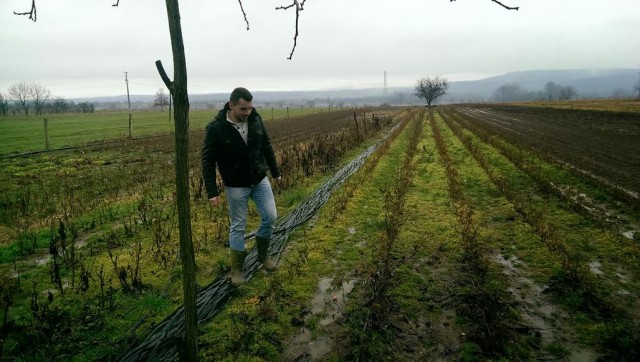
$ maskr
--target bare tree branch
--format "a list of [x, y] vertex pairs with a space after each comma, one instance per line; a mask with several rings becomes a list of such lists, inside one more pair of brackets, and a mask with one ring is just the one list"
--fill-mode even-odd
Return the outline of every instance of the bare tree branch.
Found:
[[519, 7], [511, 7], [506, 5], [501, 2], [496, 0], [492, 0], [492, 2], [496, 3], [508, 10], [514, 10], [518, 11], [519, 9]]
[[[496, 0], [490, 0], [495, 3], [496, 3], [501, 6], [508, 10], [519, 10], [519, 7], [511, 7], [504, 4], [500, 1]], [[457, 0], [455, 0], [450, 0], [450, 2], [453, 2]]]
[[250, 28], [246, 13], [244, 10], [242, 2], [242, 0], [238, 0], [240, 7], [241, 10], [244, 17], [244, 19], [247, 25], [247, 31], [251, 29]]
[[293, 3], [291, 5], [285, 6], [276, 7], [276, 10], [286, 10], [291, 8], [295, 6], [296, 10], [295, 34], [293, 39], [294, 41], [293, 47], [291, 51], [290, 56], [286, 59], [291, 60], [294, 52], [297, 45], [297, 38], [299, 34], [299, 17], [300, 11], [304, 10], [304, 5], [307, 0], [298, 1], [300, 0], [293, 0]]
[[119, 1], [121, 0], [117, 0], [115, 4], [112, 4], [113, 7], [118, 7], [119, 5]]
[[29, 12], [25, 12], [19, 13], [14, 11], [14, 15], [29, 15], [29, 20], [31, 20], [34, 22], [36, 22], [37, 18], [37, 12], [36, 7], [35, 0], [32, 0], [32, 6], [30, 11]]

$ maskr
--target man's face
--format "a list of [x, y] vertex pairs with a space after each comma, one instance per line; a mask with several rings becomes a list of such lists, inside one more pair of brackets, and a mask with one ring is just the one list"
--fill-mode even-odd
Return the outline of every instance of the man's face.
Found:
[[236, 104], [232, 102], [229, 103], [231, 110], [232, 114], [236, 120], [241, 121], [246, 121], [252, 110], [252, 102], [244, 99], [240, 98]]

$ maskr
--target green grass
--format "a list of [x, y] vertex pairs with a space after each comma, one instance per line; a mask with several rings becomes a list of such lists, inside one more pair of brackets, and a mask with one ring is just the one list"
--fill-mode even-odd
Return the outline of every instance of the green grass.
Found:
[[[95, 207], [73, 218], [86, 242], [83, 263], [92, 273], [91, 287], [86, 295], [66, 287], [64, 296], [56, 294], [49, 310], [64, 317], [54, 340], [60, 342], [51, 351], [40, 350], [28, 356], [33, 360], [46, 360], [45, 355], [68, 360], [112, 360], [140, 338], [144, 338], [154, 326], [182, 302], [181, 268], [176, 262], [164, 270], [154, 260], [150, 244], [152, 231], [136, 225], [135, 236], [123, 235], [125, 215], [137, 213], [138, 197], [154, 195], [148, 189], [161, 189], [160, 195], [170, 195], [171, 188], [156, 181], [173, 172], [166, 153], [145, 147], [122, 154], [101, 149], [83, 154], [83, 150], [64, 151], [58, 160], [49, 154], [9, 159], [0, 178], [6, 185], [13, 177], [20, 181], [12, 187], [22, 190], [34, 176], [59, 179], [59, 169], [75, 170], [75, 175], [63, 179], [93, 190], [70, 193], [82, 201], [103, 197], [114, 202], [95, 203]], [[305, 315], [318, 293], [318, 280], [332, 278], [334, 287], [341, 281], [357, 281], [337, 328], [363, 330], [354, 311], [362, 310], [366, 278], [376, 255], [374, 250], [384, 226], [384, 194], [392, 184], [407, 150], [409, 126], [392, 143], [379, 162], [362, 177], [357, 173], [341, 187], [355, 181], [356, 189], [341, 212], [335, 212], [331, 204], [343, 194], [336, 193], [314, 219], [291, 234], [277, 272], [268, 276], [259, 273], [239, 290], [215, 318], [201, 327], [199, 341], [201, 360], [283, 360], [289, 342], [301, 331], [292, 318], [302, 319], [313, 337], [333, 337], [341, 349], [349, 340], [346, 334], [335, 336], [320, 323], [328, 314]], [[444, 342], [438, 332], [450, 333], [452, 350], [445, 359], [486, 360], [487, 354], [469, 337], [474, 321], [459, 314], [459, 297], [464, 287], [461, 235], [449, 193], [444, 168], [440, 164], [431, 129], [426, 123], [414, 162], [417, 171], [406, 196], [405, 219], [393, 248], [394, 273], [387, 294], [395, 302], [391, 322], [417, 334], [375, 331], [367, 350], [380, 359], [402, 360], [407, 338], [417, 338], [412, 346], [426, 351], [428, 358], [443, 357], [433, 348]], [[503, 254], [504, 258], [517, 257], [519, 275], [543, 286], [560, 270], [556, 257], [545, 248], [535, 231], [493, 183], [455, 135], [438, 116], [437, 121], [459, 174], [461, 186], [474, 208], [481, 239], [488, 248], [488, 255]], [[470, 134], [494, 170], [508, 179], [512, 187], [531, 197], [527, 201], [544, 211], [552, 223], [587, 260], [598, 259], [605, 274], [596, 284], [614, 301], [633, 304], [632, 297], [613, 295], [622, 286], [637, 296], [638, 284], [634, 279], [622, 284], [611, 279], [618, 263], [634, 273], [633, 259], [618, 246], [610, 233], [566, 208], [562, 202], [542, 194], [530, 178], [489, 145]], [[548, 317], [560, 330], [573, 332], [553, 340], [524, 345], [532, 354], [520, 351], [520, 340], [505, 347], [505, 353], [495, 357], [505, 360], [535, 358], [539, 352], [562, 357], [571, 352], [576, 341], [613, 350], [619, 346], [626, 348], [637, 340], [638, 330], [631, 321], [596, 316], [580, 311], [582, 294], [569, 294], [561, 298], [542, 298], [564, 313], [570, 312], [570, 318]], [[199, 285], [207, 285], [219, 275], [228, 272], [228, 251], [211, 232], [226, 210], [212, 210], [205, 200], [195, 199], [191, 212]], [[21, 260], [15, 247], [7, 242], [0, 249], [0, 278], [18, 272], [22, 282], [10, 311], [12, 320], [22, 325], [33, 325], [30, 304], [32, 281], [37, 283], [39, 303], [46, 303], [46, 289], [55, 289], [49, 276], [50, 264], [36, 265], [31, 257]], [[111, 261], [101, 250], [114, 232], [123, 246], [114, 252], [122, 266], [130, 262], [129, 246], [137, 240], [146, 240], [142, 281], [148, 288], [131, 294], [121, 292]], [[276, 195], [279, 214], [285, 215], [331, 175], [319, 173]], [[115, 294], [114, 307], [100, 308], [97, 274], [102, 265]], [[578, 182], [559, 170], [544, 166], [549, 178], [574, 185]], [[39, 233], [38, 252], [46, 253], [45, 221], [29, 229]], [[143, 188], [132, 190], [118, 180], [145, 176]], [[323, 359], [338, 360], [358, 352], [337, 349]], [[0, 229], [0, 241], [13, 239], [13, 230], [4, 225]], [[342, 162], [356, 156], [371, 140], [348, 152]], [[498, 275], [490, 274], [489, 285], [504, 288]], [[248, 229], [252, 231], [260, 220], [252, 209]], [[84, 172], [93, 168], [104, 174], [94, 179]], [[14, 334], [10, 345], [5, 344], [5, 351], [16, 351]], [[111, 188], [127, 190], [132, 194], [112, 194]], [[492, 272], [501, 273], [501, 267], [492, 262]], [[170, 197], [162, 197], [154, 202], [171, 202]], [[70, 273], [65, 267], [62, 277], [68, 281]], [[521, 302], [515, 294], [512, 303], [517, 307]], [[62, 335], [66, 327], [71, 328], [71, 336]], [[91, 193], [105, 187], [104, 195]], [[85, 253], [92, 245], [98, 253]], [[112, 169], [117, 177], [105, 178]], [[170, 245], [176, 246], [176, 232]], [[262, 112], [268, 121], [271, 112]], [[347, 348], [363, 348], [352, 343]]]
[[[44, 150], [46, 145], [45, 140], [44, 119], [48, 119], [49, 148], [53, 149], [111, 140], [128, 137], [129, 133], [128, 111], [101, 111], [94, 113], [47, 114], [40, 116], [14, 116], [0, 117], [0, 155]], [[167, 111], [162, 112], [155, 110], [141, 111], [132, 111], [132, 136], [137, 137], [174, 131], [174, 125]], [[219, 110], [212, 109], [198, 109], [190, 111], [190, 130], [203, 129]], [[287, 118], [287, 109], [278, 109], [266, 108], [257, 110], [265, 120]], [[291, 107], [288, 112], [290, 118], [325, 111], [329, 109]]]

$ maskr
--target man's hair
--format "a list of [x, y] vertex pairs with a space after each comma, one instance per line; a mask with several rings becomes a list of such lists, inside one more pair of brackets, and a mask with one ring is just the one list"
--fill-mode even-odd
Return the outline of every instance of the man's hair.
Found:
[[253, 96], [247, 89], [242, 87], [238, 87], [233, 90], [230, 96], [230, 102], [234, 104], [237, 104], [240, 99], [243, 99], [249, 102], [251, 102], [253, 98]]

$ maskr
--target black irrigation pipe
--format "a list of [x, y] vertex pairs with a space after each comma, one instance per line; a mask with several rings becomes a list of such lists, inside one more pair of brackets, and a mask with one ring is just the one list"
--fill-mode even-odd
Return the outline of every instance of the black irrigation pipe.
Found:
[[[278, 261], [285, 247], [289, 234], [299, 226], [311, 219], [326, 202], [334, 191], [362, 166], [367, 159], [387, 137], [393, 134], [396, 128], [403, 123], [399, 122], [380, 140], [368, 148], [337, 172], [294, 210], [279, 220], [276, 226], [269, 252]], [[117, 359], [121, 361], [140, 361], [144, 360], [157, 361], [175, 361], [178, 355], [177, 343], [184, 335], [185, 306], [181, 306], [154, 328], [144, 341], [128, 350]], [[232, 286], [228, 277], [223, 275], [209, 285], [196, 296], [198, 324], [202, 325], [216, 315], [231, 298], [236, 288]], [[247, 281], [256, 273], [260, 266], [257, 257], [257, 252], [254, 248], [247, 256], [243, 269], [243, 275]], [[246, 235], [246, 239], [252, 238], [254, 233]]]

